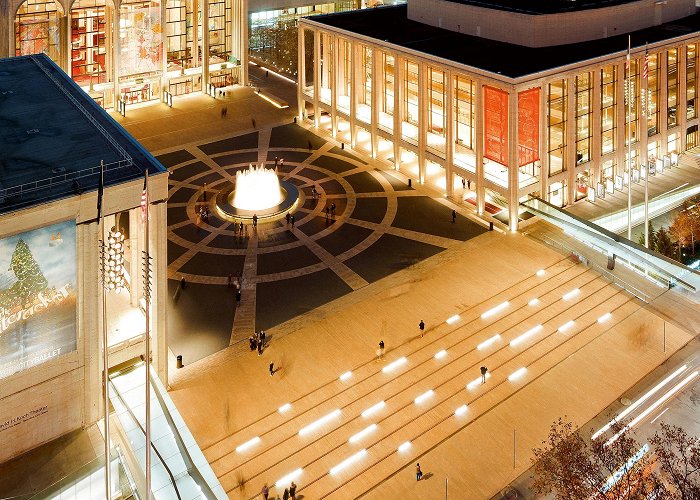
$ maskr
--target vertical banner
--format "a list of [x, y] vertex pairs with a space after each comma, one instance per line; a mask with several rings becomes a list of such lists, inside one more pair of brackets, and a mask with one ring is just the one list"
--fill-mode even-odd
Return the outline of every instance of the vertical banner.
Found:
[[502, 90], [484, 85], [484, 157], [492, 160], [507, 166], [508, 152], [508, 93]]
[[534, 88], [518, 93], [518, 166], [526, 165], [539, 160], [539, 132], [540, 88]]

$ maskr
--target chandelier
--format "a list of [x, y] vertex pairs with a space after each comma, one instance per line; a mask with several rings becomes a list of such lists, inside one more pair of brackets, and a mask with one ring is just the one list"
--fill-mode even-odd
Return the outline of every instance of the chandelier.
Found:
[[104, 250], [103, 267], [104, 265], [104, 285], [107, 290], [114, 291], [118, 291], [125, 287], [124, 268], [124, 234], [115, 228], [117, 227], [111, 227], [107, 240], [107, 244]]

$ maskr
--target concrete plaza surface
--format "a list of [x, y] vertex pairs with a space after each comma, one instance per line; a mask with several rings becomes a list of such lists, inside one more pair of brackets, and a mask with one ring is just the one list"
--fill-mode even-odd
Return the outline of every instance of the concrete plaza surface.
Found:
[[[550, 422], [564, 414], [579, 424], [585, 423], [693, 337], [668, 323], [665, 354], [660, 340], [664, 321], [643, 308], [643, 304], [594, 273], [520, 234], [485, 233], [267, 331], [275, 340], [260, 357], [228, 348], [172, 374], [170, 393], [230, 498], [252, 498], [290, 472], [303, 468], [295, 480], [304, 498], [444, 498], [447, 477], [452, 498], [489, 498], [530, 466], [531, 449], [545, 437]], [[299, 430], [337, 409], [341, 411], [317, 428], [301, 435]], [[335, 466], [364, 449], [367, 453], [341, 471], [328, 472]], [[485, 384], [466, 385], [479, 378], [479, 366], [488, 366], [491, 376]], [[509, 306], [484, 320], [480, 314], [507, 300]], [[382, 338], [388, 346], [383, 360], [376, 360], [375, 349]], [[414, 472], [416, 462], [420, 462], [425, 478], [416, 484]], [[382, 370], [390, 363], [405, 356], [406, 362], [391, 371]], [[238, 453], [235, 448], [257, 436], [261, 439]], [[361, 414], [382, 400], [386, 404], [370, 415]], [[426, 335], [419, 337], [418, 321], [426, 322]], [[572, 319], [576, 323], [563, 333], [557, 329]], [[272, 378], [267, 372], [270, 361], [279, 369]], [[378, 425], [360, 437], [349, 439], [372, 424]], [[479, 345], [497, 334], [501, 335], [490, 346]], [[410, 441], [408, 450], [397, 452], [399, 444]], [[578, 287], [579, 292], [566, 300], [563, 295]], [[292, 407], [283, 414], [277, 409], [288, 402]], [[605, 322], [596, 320], [609, 311], [613, 315]], [[466, 413], [455, 415], [455, 410], [466, 403]], [[509, 344], [526, 331], [532, 336]], [[417, 403], [414, 399], [430, 390], [434, 391]], [[446, 320], [457, 313], [460, 317], [449, 325]], [[353, 372], [347, 380], [338, 379], [346, 371]], [[524, 366], [520, 378], [510, 376]]]

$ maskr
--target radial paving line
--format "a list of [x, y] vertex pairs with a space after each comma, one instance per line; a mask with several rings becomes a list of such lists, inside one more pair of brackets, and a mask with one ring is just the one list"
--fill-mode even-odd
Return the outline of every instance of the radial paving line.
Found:
[[258, 165], [265, 165], [267, 162], [267, 157], [271, 135], [272, 127], [267, 127], [260, 130], [258, 136]]
[[345, 222], [375, 231], [380, 231], [397, 236], [445, 248], [449, 248], [462, 243], [464, 241], [445, 237], [438, 236], [413, 230], [399, 228], [391, 225], [386, 226], [380, 223], [369, 222], [358, 219], [350, 218]]
[[214, 239], [218, 235], [212, 232], [197, 243], [190, 243], [190, 245], [184, 253], [168, 265], [169, 276], [171, 271], [174, 273], [178, 272], [181, 267], [186, 263], [202, 248], [206, 248], [208, 243]]
[[255, 332], [256, 294], [257, 255], [258, 237], [257, 230], [253, 230], [247, 246], [240, 285], [242, 297], [240, 303], [235, 309], [235, 314], [230, 337], [229, 346], [246, 339]]
[[[243, 426], [234, 432], [224, 437], [202, 449], [208, 450], [227, 439], [257, 423], [268, 417], [278, 415], [277, 408], [275, 410], [250, 423]], [[338, 382], [338, 378], [334, 378], [312, 390], [289, 402], [294, 405], [303, 399], [328, 386]], [[461, 312], [462, 313], [473, 311], [502, 294], [502, 290]], [[548, 281], [570, 270], [580, 269], [578, 265], [568, 265], [559, 274], [549, 277], [545, 280], [540, 282], [536, 286], [547, 284]], [[446, 335], [465, 326], [479, 319], [479, 314], [477, 313], [474, 319], [467, 322], [461, 322], [450, 330]], [[534, 278], [534, 273], [515, 283], [508, 288], [510, 289], [515, 288], [526, 283]], [[551, 269], [562, 264], [569, 264], [569, 258], [563, 258], [545, 269]], [[352, 371], [374, 364], [375, 357], [353, 368]], [[514, 300], [524, 294], [532, 292], [532, 287], [509, 299]], [[405, 342], [397, 347], [395, 350], [399, 349], [403, 346], [411, 344], [415, 338]], [[434, 339], [431, 343], [437, 342], [440, 339]], [[418, 348], [415, 352], [424, 348]], [[345, 389], [350, 389], [350, 385]], [[583, 274], [584, 273], [580, 273], [576, 276]]]
[[[189, 152], [194, 156], [196, 160], [200, 161], [209, 167], [213, 171], [221, 175], [224, 179], [233, 180], [233, 178], [226, 170], [198, 148], [192, 146], [185, 149]], [[208, 174], [212, 172], [203, 172], [203, 174]], [[190, 178], [191, 180], [194, 176]]]
[[[454, 363], [458, 361], [464, 356], [470, 354], [476, 350], [473, 348], [464, 354], [457, 357], [444, 364], [440, 365], [438, 369], [419, 379], [419, 381], [423, 380], [429, 377], [433, 376], [440, 371], [448, 367]], [[363, 398], [376, 391], [378, 389], [376, 388], [370, 391], [359, 397], [354, 401], [346, 404], [340, 408], [346, 408], [355, 402]], [[431, 361], [433, 356], [431, 355], [426, 359], [412, 366], [409, 370], [415, 370], [427, 362]], [[248, 459], [244, 462], [238, 465], [239, 467], [252, 460], [264, 453], [275, 448], [273, 447], [268, 447], [257, 455]], [[461, 340], [459, 340], [447, 348], [451, 349], [457, 345], [461, 344], [472, 338], [476, 332], [466, 338]], [[592, 293], [594, 294], [604, 288], [608, 287], [609, 283], [599, 280], [602, 282], [602, 286]], [[406, 388], [400, 390], [396, 392], [390, 397], [385, 399], [390, 399], [403, 392], [410, 388]], [[509, 346], [504, 346], [503, 348], [493, 352], [486, 357], [488, 357], [500, 351], [505, 348], [509, 348]], [[388, 384], [393, 382], [395, 383], [397, 379], [392, 380], [388, 381], [381, 385], [380, 388]], [[558, 303], [563, 299], [559, 299], [546, 307], [548, 308]], [[294, 436], [289, 436], [291, 437], [285, 439], [281, 442], [278, 442], [275, 447], [280, 445], [289, 439]], [[405, 376], [410, 372], [406, 371], [407, 372], [403, 372], [398, 376], [402, 377]], [[527, 351], [523, 351], [516, 354], [513, 358], [517, 357]], [[555, 313], [555, 317], [559, 315], [564, 313], [566, 311], [563, 311]], [[594, 295], [590, 295], [582, 300], [587, 300], [595, 296]], [[438, 385], [438, 387], [445, 384], [445, 383], [449, 383], [452, 379], [448, 379], [448, 381]], [[316, 442], [309, 443], [302, 448], [303, 449], [315, 443]], [[600, 278], [596, 276], [595, 278], [589, 281], [590, 283]], [[538, 312], [541, 314], [546, 310], [544, 308]], [[514, 328], [518, 325], [514, 325], [507, 330], [509, 330]], [[425, 350], [425, 347], [420, 349], [421, 350]], [[223, 477], [226, 473], [222, 475], [219, 477]], [[615, 289], [611, 287], [612, 290], [616, 290]], [[579, 286], [585, 286], [584, 284]], [[553, 291], [547, 293], [553, 293]], [[579, 301], [580, 304], [583, 301]], [[477, 365], [480, 361], [477, 361]], [[355, 420], [353, 419], [349, 421]]]
[[[413, 418], [411, 422], [415, 422], [419, 418], [431, 412], [434, 412], [437, 407], [460, 393], [464, 390], [460, 381], [457, 385], [461, 388], [459, 390], [442, 399], [442, 401], [427, 408], [423, 411], [418, 416]], [[329, 435], [338, 431], [344, 426], [355, 420], [360, 418], [359, 414], [358, 416], [352, 418], [348, 421], [342, 423], [340, 427], [335, 428], [312, 442], [308, 443], [300, 450], [294, 453], [299, 453], [307, 447], [311, 446], [319, 441], [328, 439]], [[375, 423], [380, 424], [385, 421], [401, 415], [403, 410], [409, 407], [413, 407], [414, 403], [410, 400], [405, 405], [399, 408], [395, 408], [391, 414], [379, 420], [376, 420]], [[343, 441], [330, 450], [317, 457], [312, 461], [303, 466], [305, 469], [332, 452], [347, 444], [346, 440]], [[529, 351], [522, 351], [515, 354], [505, 361], [495, 367], [494, 371], [527, 353]], [[466, 404], [471, 405], [477, 400], [481, 398], [487, 393], [501, 386], [508, 379], [505, 379], [491, 388], [486, 392], [476, 396]], [[377, 441], [365, 447], [368, 449], [375, 446], [397, 432], [401, 431], [404, 427], [400, 427], [399, 429], [392, 431]], [[445, 385], [454, 383], [455, 377], [451, 377], [435, 386], [435, 390]], [[314, 481], [305, 481], [305, 485], [310, 485], [328, 475], [324, 473], [321, 477]], [[524, 366], [531, 366], [548, 353], [545, 354], [529, 363]], [[433, 375], [445, 367], [441, 365], [439, 369], [422, 378], [424, 379]], [[557, 334], [556, 329], [554, 332], [537, 342], [537, 344], [544, 341], [552, 335]], [[615, 292], [612, 296], [623, 295], [624, 292], [615, 290], [614, 288], [610, 287]], [[560, 345], [562, 345], [575, 337], [566, 337]], [[478, 361], [468, 368], [476, 367], [482, 361]], [[440, 422], [429, 427], [428, 431], [437, 426]], [[282, 462], [281, 461], [268, 467], [268, 469], [277, 465]], [[459, 375], [466, 373], [469, 369], [464, 369]], [[625, 304], [631, 302], [628, 298], [620, 307]], [[256, 477], [262, 473], [258, 473], [250, 477]], [[402, 390], [402, 392], [409, 390], [409, 388]], [[605, 287], [609, 287], [610, 284], [605, 284]], [[587, 327], [579, 333], [586, 331]], [[557, 348], [556, 346], [547, 353]], [[502, 349], [508, 348], [505, 345]], [[287, 456], [284, 460], [290, 459]], [[448, 418], [452, 416], [451, 411], [450, 414]], [[392, 454], [396, 451], [392, 449]], [[595, 321], [591, 324], [596, 325]], [[426, 433], [423, 430], [421, 434]], [[489, 357], [496, 353], [492, 353]], [[451, 362], [456, 362], [456, 359]], [[441, 422], [445, 420], [444, 418]]]

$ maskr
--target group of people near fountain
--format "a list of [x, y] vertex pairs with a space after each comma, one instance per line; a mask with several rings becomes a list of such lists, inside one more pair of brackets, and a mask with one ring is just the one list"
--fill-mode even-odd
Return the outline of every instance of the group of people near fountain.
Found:
[[259, 356], [261, 357], [265, 342], [265, 331], [261, 330], [260, 332], [255, 332], [255, 334], [250, 336], [249, 339], [250, 350], [253, 351], [257, 350]]

